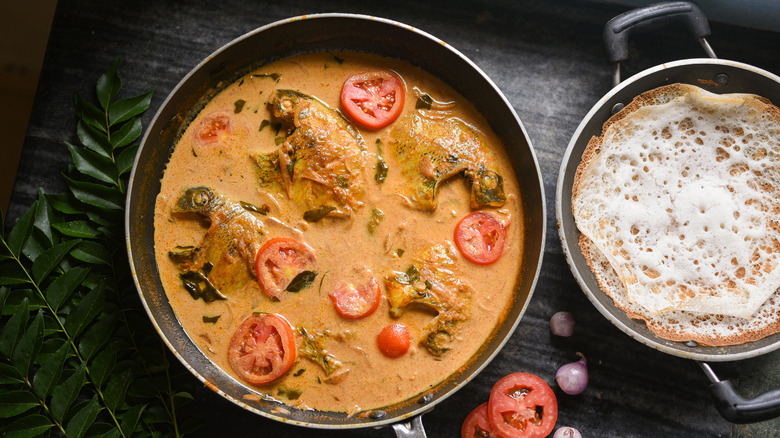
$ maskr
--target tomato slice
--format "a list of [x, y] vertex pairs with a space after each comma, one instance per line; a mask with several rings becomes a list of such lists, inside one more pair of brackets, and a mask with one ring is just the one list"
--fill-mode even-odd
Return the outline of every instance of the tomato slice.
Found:
[[356, 287], [350, 283], [343, 283], [334, 291], [329, 294], [334, 304], [336, 311], [343, 317], [350, 319], [358, 319], [366, 317], [370, 315], [378, 308], [381, 298], [381, 289], [379, 284], [375, 278], [371, 277], [367, 284], [361, 287]]
[[274, 381], [289, 371], [295, 361], [296, 355], [295, 335], [292, 326], [284, 317], [278, 314], [251, 315], [239, 326], [232, 338], [228, 351], [228, 360], [232, 368], [238, 376], [249, 383], [260, 385]]
[[200, 143], [206, 145], [211, 145], [219, 141], [222, 136], [230, 132], [230, 118], [225, 112], [216, 112], [208, 115], [200, 122], [197, 133], [197, 138]]
[[377, 337], [377, 344], [381, 352], [386, 356], [392, 358], [396, 358], [405, 354], [411, 346], [411, 336], [408, 329], [405, 325], [398, 323], [394, 323], [384, 328]]
[[380, 129], [390, 124], [398, 118], [403, 109], [405, 98], [405, 87], [401, 78], [392, 72], [385, 70], [358, 73], [348, 78], [343, 85], [341, 96], [341, 106], [347, 114], [353, 121], [366, 128], [373, 129]]
[[466, 259], [478, 264], [490, 264], [496, 262], [502, 255], [506, 239], [506, 227], [493, 216], [484, 212], [478, 211], [461, 218], [455, 229], [455, 244]]
[[494, 438], [496, 437], [491, 428], [488, 419], [488, 403], [483, 403], [473, 410], [465, 419], [461, 431], [461, 438]]
[[293, 279], [315, 263], [315, 251], [307, 244], [291, 238], [275, 238], [266, 242], [258, 252], [255, 262], [256, 271], [259, 284], [267, 295], [273, 298], [279, 298]]
[[513, 373], [499, 380], [492, 388], [488, 403], [488, 420], [493, 431], [499, 438], [525, 438], [546, 437], [553, 429], [557, 420], [558, 412], [557, 400], [554, 393], [547, 383], [537, 376], [526, 373]]

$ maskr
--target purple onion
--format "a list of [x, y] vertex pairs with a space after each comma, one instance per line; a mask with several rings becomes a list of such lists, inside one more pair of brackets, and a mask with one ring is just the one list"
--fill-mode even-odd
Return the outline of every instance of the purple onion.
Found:
[[573, 316], [570, 312], [560, 311], [553, 315], [550, 320], [550, 329], [553, 335], [567, 337], [572, 336], [574, 329], [575, 321]]
[[557, 430], [553, 436], [553, 438], [582, 438], [581, 433], [577, 429], [570, 427], [562, 427]]
[[580, 360], [561, 366], [556, 373], [556, 381], [561, 389], [566, 393], [570, 395], [576, 395], [582, 393], [587, 387], [589, 379], [586, 358], [580, 353], [576, 353], [580, 356]]

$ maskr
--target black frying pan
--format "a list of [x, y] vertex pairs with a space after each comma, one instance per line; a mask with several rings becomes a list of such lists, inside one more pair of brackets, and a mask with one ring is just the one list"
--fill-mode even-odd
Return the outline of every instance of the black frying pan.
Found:
[[[424, 436], [420, 415], [465, 385], [492, 360], [513, 333], [531, 298], [541, 266], [546, 229], [545, 200], [540, 170], [526, 131], [510, 104], [490, 79], [466, 57], [441, 40], [409, 26], [383, 19], [349, 14], [323, 14], [298, 17], [271, 24], [249, 33], [222, 47], [193, 69], [173, 90], [155, 116], [143, 139], [131, 174], [126, 212], [126, 236], [130, 261], [138, 290], [154, 325], [171, 350], [196, 377], [225, 398], [246, 409], [277, 421], [309, 427], [330, 429], [372, 427], [393, 424], [398, 436]], [[264, 64], [297, 54], [328, 50], [364, 51], [405, 60], [442, 79], [475, 105], [504, 143], [520, 182], [526, 232], [523, 247], [521, 277], [507, 316], [481, 350], [456, 374], [442, 377], [441, 382], [427, 392], [383, 409], [351, 417], [343, 413], [297, 410], [271, 401], [246, 399], [247, 387], [220, 370], [198, 349], [181, 327], [166, 298], [158, 274], [154, 255], [153, 226], [155, 200], [160, 188], [160, 181], [179, 132], [203, 105], [204, 98], [215, 94], [245, 73]]]
[[[629, 318], [600, 288], [578, 246], [579, 232], [573, 218], [571, 200], [574, 177], [582, 155], [591, 137], [601, 135], [603, 123], [639, 94], [664, 85], [680, 82], [695, 85], [715, 93], [752, 93], [766, 97], [776, 104], [780, 103], [780, 77], [755, 67], [738, 62], [716, 59], [705, 38], [711, 34], [707, 20], [701, 10], [693, 3], [680, 1], [660, 3], [627, 12], [611, 20], [605, 28], [604, 37], [610, 61], [615, 63], [614, 88], [597, 103], [586, 116], [575, 132], [564, 155], [559, 175], [556, 196], [556, 211], [561, 243], [571, 270], [579, 284], [590, 300], [603, 315], [626, 334], [650, 347], [679, 357], [697, 360], [712, 383], [711, 388], [719, 412], [729, 421], [739, 423], [759, 421], [780, 416], [780, 390], [773, 390], [750, 400], [745, 400], [737, 394], [729, 381], [720, 381], [705, 361], [733, 361], [758, 356], [780, 348], [780, 333], [746, 344], [724, 347], [708, 347], [665, 340], [648, 330], [643, 321]], [[711, 58], [682, 60], [651, 67], [620, 83], [620, 62], [627, 59], [628, 38], [632, 31], [654, 29], [672, 21], [681, 21], [701, 44]]]

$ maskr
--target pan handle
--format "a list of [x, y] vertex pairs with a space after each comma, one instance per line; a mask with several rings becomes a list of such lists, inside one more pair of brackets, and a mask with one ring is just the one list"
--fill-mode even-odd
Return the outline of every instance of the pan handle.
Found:
[[397, 438], [427, 438], [422, 422], [422, 413], [412, 418], [411, 422], [401, 423], [396, 423], [392, 425]]
[[751, 399], [745, 399], [738, 393], [729, 380], [720, 381], [707, 363], [699, 362], [700, 366], [712, 383], [709, 388], [716, 408], [723, 418], [730, 422], [738, 424], [752, 423], [776, 418], [780, 413], [780, 389], [773, 389], [765, 392]]
[[703, 12], [696, 4], [686, 1], [670, 1], [653, 4], [628, 11], [613, 18], [605, 25], [603, 37], [609, 61], [615, 64], [615, 71], [614, 86], [620, 82], [620, 62], [628, 59], [628, 40], [633, 31], [643, 31], [657, 29], [673, 21], [681, 21], [687, 28], [693, 37], [699, 41], [707, 54], [712, 58], [717, 58], [705, 37], [710, 36], [710, 28], [706, 17]]

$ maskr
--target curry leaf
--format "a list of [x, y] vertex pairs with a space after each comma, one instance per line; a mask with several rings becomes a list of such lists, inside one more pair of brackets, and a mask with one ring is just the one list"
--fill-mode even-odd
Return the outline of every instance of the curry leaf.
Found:
[[82, 241], [71, 253], [72, 256], [77, 259], [89, 263], [111, 265], [111, 256], [105, 246], [94, 241]]
[[122, 423], [121, 429], [125, 436], [131, 436], [136, 429], [146, 407], [145, 405], [136, 405], [122, 415], [121, 419]]
[[116, 184], [118, 176], [113, 161], [109, 158], [88, 149], [79, 148], [67, 142], [66, 145], [71, 153], [76, 169], [80, 172], [107, 184]]
[[99, 102], [101, 106], [104, 110], [108, 110], [111, 103], [116, 97], [121, 88], [121, 80], [118, 73], [118, 68], [121, 62], [121, 58], [117, 58], [113, 63], [109, 70], [99, 77], [96, 86], [96, 91]]
[[70, 313], [65, 321], [64, 327], [70, 336], [75, 337], [85, 329], [97, 313], [101, 310], [105, 297], [104, 286], [100, 284], [89, 292], [77, 305], [74, 310]]
[[62, 421], [67, 410], [75, 400], [85, 382], [86, 376], [84, 363], [82, 364], [60, 385], [54, 389], [51, 400], [49, 404], [52, 415], [58, 421]]
[[70, 186], [71, 193], [80, 201], [92, 206], [103, 209], [121, 211], [124, 207], [124, 200], [121, 194], [117, 193], [109, 187], [94, 183], [78, 181], [71, 178], [65, 177]]
[[30, 280], [27, 274], [21, 266], [15, 263], [4, 263], [0, 265], [0, 285], [15, 285], [29, 283]]
[[19, 390], [0, 394], [0, 418], [10, 418], [27, 411], [39, 405], [38, 400], [32, 392]]
[[306, 211], [303, 216], [304, 220], [308, 222], [317, 222], [323, 218], [336, 209], [336, 207], [330, 206], [322, 206], [318, 208]]
[[67, 424], [65, 430], [65, 435], [68, 437], [74, 437], [79, 438], [85, 436], [87, 431], [94, 421], [101, 408], [96, 395], [91, 400], [76, 413]]
[[39, 414], [32, 415], [23, 417], [15, 421], [3, 429], [3, 438], [20, 438], [37, 437], [53, 427], [54, 425], [47, 417]]
[[35, 281], [39, 282], [55, 268], [69, 251], [81, 241], [77, 240], [72, 240], [61, 243], [50, 248], [38, 256], [33, 264], [32, 274]]
[[148, 92], [138, 96], [122, 99], [113, 103], [109, 109], [108, 114], [108, 119], [111, 125], [116, 125], [144, 112], [149, 107], [153, 93], [153, 91], [148, 91]]
[[55, 383], [59, 380], [66, 359], [71, 347], [66, 341], [36, 372], [33, 381], [33, 389], [40, 399], [45, 399], [51, 392]]
[[136, 144], [123, 149], [121, 153], [117, 156], [116, 161], [117, 168], [120, 175], [123, 175], [131, 170], [132, 166], [134, 162], [139, 145]]
[[82, 356], [86, 360], [90, 360], [94, 354], [102, 348], [106, 344], [113, 333], [116, 325], [116, 319], [115, 315], [111, 315], [93, 324], [84, 334], [79, 343], [79, 350]]
[[105, 136], [99, 129], [88, 123], [81, 120], [77, 125], [77, 134], [80, 141], [86, 148], [85, 150], [88, 150], [107, 158], [111, 157], [111, 147], [110, 143]]
[[[106, 114], [94, 105], [84, 100], [79, 93], [74, 93], [74, 102], [77, 114], [80, 120], [80, 123], [84, 123], [89, 126], [99, 131], [107, 132]], [[84, 146], [91, 147], [85, 143], [84, 143]]]
[[55, 311], [59, 309], [65, 301], [69, 298], [76, 288], [86, 277], [88, 270], [81, 267], [76, 267], [68, 270], [54, 280], [45, 290], [45, 296], [49, 303]]
[[140, 117], [136, 117], [122, 125], [111, 137], [111, 145], [115, 150], [128, 145], [136, 140], [142, 134], [142, 123]]
[[299, 292], [305, 289], [311, 285], [315, 279], [318, 273], [311, 271], [303, 271], [295, 276], [287, 287], [286, 290], [290, 292]]
[[117, 356], [119, 352], [119, 341], [115, 340], [110, 343], [99, 353], [95, 357], [95, 358], [90, 365], [90, 376], [97, 387], [102, 388], [108, 377], [113, 370], [115, 365]]
[[130, 369], [127, 369], [118, 374], [112, 375], [108, 382], [104, 391], [103, 390], [104, 401], [108, 409], [112, 411], [116, 410], [124, 399], [128, 388], [130, 384], [132, 375]]
[[[27, 321], [29, 317], [28, 308], [28, 299], [25, 297], [22, 301], [18, 309], [8, 320], [2, 330], [3, 334], [0, 338], [0, 355], [6, 357], [10, 357], [23, 330], [26, 326]], [[19, 374], [24, 374], [20, 370]]]
[[74, 221], [64, 222], [52, 224], [52, 227], [66, 236], [80, 238], [96, 238], [99, 236], [99, 232], [92, 226], [90, 222], [83, 220], [78, 220]]
[[14, 350], [11, 358], [17, 369], [24, 375], [28, 375], [34, 359], [40, 349], [42, 341], [43, 323], [43, 312], [39, 311], [32, 323], [25, 330]]
[[16, 223], [9, 234], [7, 241], [7, 245], [13, 256], [19, 257], [21, 253], [21, 250], [28, 238], [32, 230], [34, 224], [35, 204], [16, 222]]

